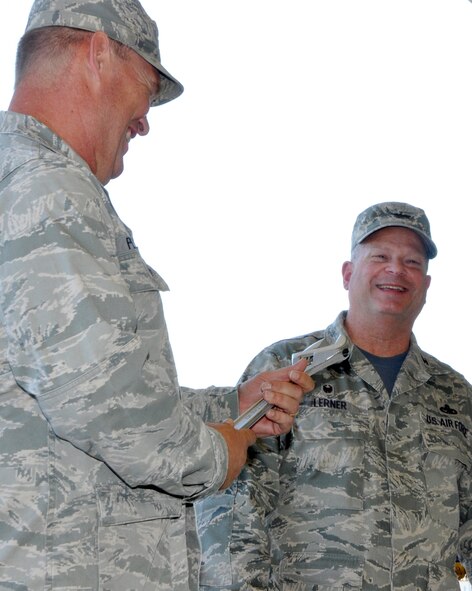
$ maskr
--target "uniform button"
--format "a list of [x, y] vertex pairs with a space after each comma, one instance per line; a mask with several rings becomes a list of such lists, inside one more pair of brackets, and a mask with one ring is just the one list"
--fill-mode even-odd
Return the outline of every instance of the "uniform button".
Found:
[[323, 385], [323, 391], [326, 393], [332, 393], [333, 391], [333, 386], [330, 384], [327, 384]]

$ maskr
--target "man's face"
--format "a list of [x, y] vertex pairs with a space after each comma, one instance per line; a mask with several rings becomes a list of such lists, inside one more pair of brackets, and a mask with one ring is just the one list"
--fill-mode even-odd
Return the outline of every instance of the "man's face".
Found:
[[424, 305], [431, 278], [427, 274], [427, 259], [424, 246], [420, 238], [414, 231], [399, 227], [389, 227], [377, 231], [356, 248], [352, 260], [343, 265], [343, 279], [345, 288], [349, 291], [350, 306], [359, 316], [372, 320], [373, 316], [381, 321], [383, 316], [393, 316], [412, 325]]
[[158, 91], [159, 85], [159, 79], [157, 71], [146, 61], [132, 50], [126, 60], [115, 55], [114, 61], [115, 71], [112, 81], [107, 108], [103, 113], [104, 124], [107, 130], [104, 140], [103, 150], [105, 155], [104, 161], [105, 171], [100, 177], [104, 184], [122, 173], [124, 166], [123, 160], [128, 148], [130, 140], [139, 135], [146, 135], [149, 131], [147, 116], [151, 103]]

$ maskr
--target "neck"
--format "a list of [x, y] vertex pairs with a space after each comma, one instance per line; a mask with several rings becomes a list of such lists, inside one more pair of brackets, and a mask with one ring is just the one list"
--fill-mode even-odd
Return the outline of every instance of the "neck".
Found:
[[63, 140], [88, 164], [92, 171], [96, 175], [96, 158], [93, 150], [94, 142], [88, 131], [94, 128], [83, 114], [81, 98], [77, 90], [76, 96], [71, 96], [61, 88], [45, 89], [29, 84], [20, 84], [13, 96], [9, 106], [9, 110], [18, 113], [31, 116], [45, 125]]
[[412, 332], [412, 324], [402, 325], [401, 321], [396, 316], [385, 316], [380, 319], [376, 318], [374, 322], [366, 322], [365, 319], [361, 321], [357, 319], [353, 313], [349, 311], [345, 320], [345, 329], [351, 340], [358, 347], [368, 352], [381, 357], [389, 357], [401, 354], [408, 350]]

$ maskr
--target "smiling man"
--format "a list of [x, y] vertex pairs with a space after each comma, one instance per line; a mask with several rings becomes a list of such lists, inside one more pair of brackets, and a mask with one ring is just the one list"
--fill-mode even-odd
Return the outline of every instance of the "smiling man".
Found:
[[[160, 291], [167, 289], [165, 282], [141, 258], [130, 231], [118, 217], [103, 186], [122, 172], [130, 140], [149, 132], [148, 109], [178, 97], [184, 88], [161, 64], [157, 28], [137, 0], [35, 0], [18, 50], [15, 91], [8, 111], [0, 114], [0, 495], [0, 590], [186, 591], [197, 587], [198, 548], [192, 501], [226, 487], [236, 477], [256, 436], [276, 435], [289, 431], [302, 394], [314, 387], [311, 378], [303, 372], [306, 363], [261, 375], [244, 386], [196, 391], [179, 387], [162, 308]], [[236, 430], [228, 420], [263, 396], [273, 407], [255, 428]]]
[[349, 309], [325, 330], [274, 343], [257, 355], [242, 377], [242, 384], [259, 371], [284, 367], [294, 354], [318, 342], [329, 346], [345, 336], [344, 360], [314, 375], [316, 388], [305, 396], [291, 433], [278, 439], [277, 443], [261, 442], [251, 448], [250, 461], [231, 490], [198, 503], [198, 518], [204, 553], [201, 577], [201, 589], [302, 591], [343, 589], [353, 591], [450, 591], [458, 588], [454, 570], [457, 553], [467, 562], [472, 555], [472, 387], [461, 375], [420, 349], [412, 333], [414, 322], [423, 308], [430, 283], [427, 264], [437, 253], [424, 210], [405, 203], [389, 202], [373, 205], [359, 215], [352, 233], [352, 259], [342, 265], [343, 284], [349, 295]]

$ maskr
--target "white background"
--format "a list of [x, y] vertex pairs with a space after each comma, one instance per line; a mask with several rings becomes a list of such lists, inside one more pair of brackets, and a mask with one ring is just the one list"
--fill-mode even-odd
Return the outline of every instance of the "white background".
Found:
[[[454, 366], [472, 382], [472, 368], [469, 351], [471, 269], [472, 121], [472, 4], [466, 0], [188, 0], [143, 0], [143, 4], [159, 25], [163, 63], [186, 87], [183, 97], [150, 113], [151, 135], [133, 141], [125, 162], [125, 174], [107, 186], [118, 212], [134, 232], [135, 240], [145, 258], [168, 282], [172, 291], [164, 296], [166, 315], [182, 384], [198, 387], [233, 384], [252, 357], [267, 343], [325, 327], [348, 304], [340, 275], [341, 263], [349, 257], [350, 232], [357, 213], [373, 203], [388, 200], [402, 200], [426, 208], [440, 255], [429, 266], [433, 278], [427, 304], [414, 329], [421, 347]], [[1, 69], [0, 108], [7, 108], [13, 85], [14, 53], [30, 8], [30, 0], [3, 1], [0, 28]]]
[[[472, 123], [472, 4], [466, 0], [204, 0], [143, 0], [143, 4], [159, 25], [163, 63], [184, 85], [186, 90], [180, 99], [150, 111], [151, 135], [133, 140], [125, 162], [125, 173], [107, 186], [119, 214], [132, 229], [143, 256], [168, 282], [172, 291], [164, 296], [166, 315], [182, 384], [198, 387], [233, 384], [252, 357], [270, 342], [326, 327], [347, 304], [340, 271], [342, 262], [349, 257], [350, 233], [356, 214], [374, 202], [399, 199], [426, 208], [440, 255], [429, 265], [433, 280], [426, 306], [414, 329], [421, 346], [472, 379], [469, 351], [471, 267]], [[25, 26], [31, 0], [15, 0], [3, 13], [0, 25], [1, 65], [0, 108], [7, 108], [12, 89], [16, 43]]]

